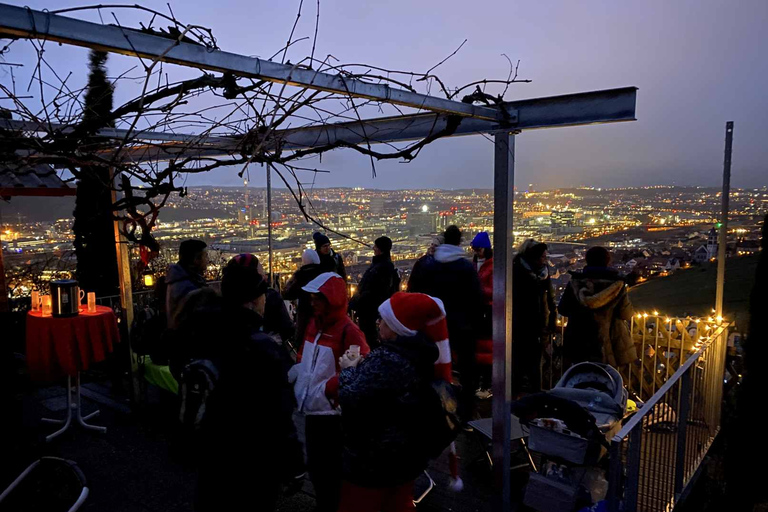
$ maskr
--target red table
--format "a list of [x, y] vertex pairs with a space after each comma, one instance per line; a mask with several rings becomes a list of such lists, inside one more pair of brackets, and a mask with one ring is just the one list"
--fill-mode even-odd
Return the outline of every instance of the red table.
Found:
[[[32, 379], [44, 381], [54, 380], [63, 376], [67, 376], [67, 416], [65, 420], [51, 420], [44, 417], [43, 421], [63, 424], [63, 428], [45, 438], [50, 441], [68, 429], [71, 423], [73, 410], [77, 421], [84, 428], [105, 432], [105, 428], [88, 424], [84, 421], [96, 415], [99, 410], [85, 417], [81, 416], [80, 399], [80, 371], [88, 369], [91, 363], [103, 361], [112, 350], [115, 343], [119, 342], [119, 333], [114, 312], [109, 307], [97, 306], [95, 313], [88, 313], [86, 306], [80, 306], [80, 315], [64, 318], [45, 316], [39, 311], [30, 311], [27, 316], [26, 325], [26, 343], [27, 363]], [[75, 400], [73, 404], [71, 380], [72, 376], [76, 378], [76, 389]]]

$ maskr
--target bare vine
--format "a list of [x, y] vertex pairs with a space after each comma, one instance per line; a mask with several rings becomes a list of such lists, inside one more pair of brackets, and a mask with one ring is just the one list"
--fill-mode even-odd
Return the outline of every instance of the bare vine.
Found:
[[[186, 195], [185, 175], [208, 172], [221, 167], [234, 167], [242, 177], [250, 163], [270, 166], [288, 188], [305, 219], [329, 230], [310, 213], [311, 203], [304, 187], [304, 177], [326, 171], [301, 163], [343, 146], [370, 158], [372, 175], [376, 175], [375, 161], [391, 159], [413, 160], [426, 145], [455, 132], [463, 119], [449, 115], [443, 128], [434, 127], [426, 138], [405, 144], [383, 144], [375, 149], [372, 137], [364, 132], [362, 144], [339, 141], [298, 150], [287, 147], [280, 134], [282, 129], [358, 121], [364, 131], [364, 119], [402, 110], [395, 105], [357, 98], [349, 94], [320, 91], [304, 87], [263, 81], [229, 74], [203, 73], [194, 78], [172, 81], [160, 57], [150, 60], [135, 54], [136, 65], [113, 75], [112, 86], [119, 91], [131, 91], [133, 97], [104, 116], [86, 116], [84, 98], [88, 91], [72, 70], [60, 70], [68, 64], [47, 58], [50, 43], [44, 39], [12, 40], [0, 48], [0, 161], [19, 169], [45, 163], [69, 181], [77, 181], [83, 168], [96, 166], [109, 167], [113, 179], [102, 184], [118, 193], [112, 212], [128, 239], [157, 250], [152, 233], [161, 210], [173, 194]], [[470, 104], [500, 105], [511, 83], [529, 82], [518, 78], [519, 60], [516, 65], [506, 56], [510, 69], [506, 79], [482, 79], [450, 89], [433, 71], [458, 53], [466, 41], [444, 59], [423, 73], [394, 70], [362, 64], [344, 64], [332, 55], [316, 59], [321, 2], [317, 1], [313, 37], [298, 37], [297, 32], [304, 2], [300, 0], [297, 15], [285, 45], [271, 56], [296, 68], [336, 74], [344, 79], [380, 84], [415, 92], [429, 92], [435, 83], [446, 98], [454, 99], [469, 89], [473, 91], [460, 99]], [[126, 36], [136, 31], [168, 39], [164, 55], [180, 43], [200, 45], [212, 52], [219, 49], [212, 29], [180, 22], [169, 7], [169, 14], [135, 5], [103, 4], [56, 10], [50, 14], [96, 12], [104, 24], [104, 11]], [[20, 44], [31, 44], [37, 58], [33, 67], [4, 61]], [[306, 40], [311, 49], [308, 56], [291, 63], [288, 53]], [[135, 29], [123, 25], [117, 15], [128, 10], [132, 17], [147, 16]], [[29, 71], [26, 88], [19, 87], [21, 75]], [[487, 87], [504, 88], [493, 95]]]

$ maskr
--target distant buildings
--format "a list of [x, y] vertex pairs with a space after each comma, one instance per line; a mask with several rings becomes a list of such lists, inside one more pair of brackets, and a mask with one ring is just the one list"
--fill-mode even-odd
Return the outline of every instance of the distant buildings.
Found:
[[409, 214], [408, 212], [406, 224], [411, 235], [414, 236], [436, 233], [437, 231], [437, 214], [428, 212], [414, 212]]

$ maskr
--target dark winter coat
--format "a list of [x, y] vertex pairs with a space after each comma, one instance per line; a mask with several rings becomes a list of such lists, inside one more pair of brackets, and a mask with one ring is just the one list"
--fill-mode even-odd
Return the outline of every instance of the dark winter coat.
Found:
[[413, 293], [428, 293], [427, 290], [430, 289], [430, 280], [433, 270], [437, 265], [437, 261], [433, 255], [427, 254], [418, 259], [413, 266], [410, 277], [408, 281], [408, 292]]
[[517, 255], [513, 261], [513, 332], [514, 344], [539, 344], [542, 336], [549, 331], [554, 330], [556, 316], [555, 295], [548, 272], [544, 268], [539, 272], [529, 269], [521, 256]]
[[340, 276], [346, 283], [347, 276], [342, 256], [331, 249], [330, 254], [326, 255], [318, 253], [320, 260], [320, 264], [321, 272], [334, 272]]
[[437, 418], [445, 419], [438, 398], [431, 386], [438, 350], [434, 343], [417, 334], [413, 337], [399, 337], [396, 341], [386, 342], [372, 352], [355, 367], [342, 370], [340, 375], [339, 400], [343, 412], [342, 417], [344, 435], [343, 478], [356, 485], [366, 487], [391, 487], [414, 480], [427, 467], [428, 457], [423, 448], [424, 440], [430, 433], [429, 424]]
[[[209, 318], [202, 314], [198, 321], [214, 323], [219, 336], [210, 341], [208, 358], [214, 362], [219, 370], [219, 379], [206, 404], [206, 411], [202, 424], [204, 445], [198, 492], [200, 502], [209, 504], [209, 510], [224, 510], [224, 503], [240, 506], [252, 500], [259, 490], [264, 493], [277, 492], [280, 482], [303, 471], [303, 454], [292, 419], [294, 404], [292, 389], [288, 382], [287, 373], [292, 362], [286, 352], [270, 337], [260, 332], [263, 320], [257, 313], [243, 308], [225, 310]], [[211, 329], [202, 328], [200, 335], [207, 335]]]
[[169, 266], [167, 274], [165, 278], [166, 290], [166, 306], [167, 324], [169, 328], [174, 328], [177, 324], [177, 317], [180, 311], [184, 299], [189, 293], [206, 286], [205, 279], [200, 275], [190, 271], [178, 263]]
[[399, 289], [399, 277], [389, 254], [383, 254], [373, 257], [371, 265], [366, 271], [358, 286], [358, 290], [350, 302], [350, 309], [355, 310], [361, 322], [374, 320], [378, 317], [378, 307], [394, 293]]
[[301, 289], [324, 271], [319, 264], [308, 264], [300, 267], [289, 280], [283, 290], [283, 299], [297, 302], [296, 309], [296, 326], [294, 339], [298, 343], [303, 341], [306, 328], [313, 314], [310, 294]]
[[585, 361], [601, 362], [616, 367], [632, 362], [637, 359], [636, 350], [625, 321], [632, 318], [633, 310], [627, 294], [626, 285], [622, 278], [614, 271], [607, 269], [586, 267], [583, 273], [572, 273], [572, 278], [561, 299], [559, 307], [560, 313], [568, 318], [564, 339], [564, 349], [566, 356], [574, 363]]
[[443, 300], [445, 308], [450, 340], [453, 346], [454, 340], [471, 339], [476, 338], [480, 325], [481, 307], [483, 303], [483, 298], [480, 282], [476, 269], [461, 247], [447, 244], [436, 247], [434, 262], [427, 262], [416, 284], [410, 291], [424, 293]]
[[277, 333], [282, 341], [287, 340], [293, 337], [295, 333], [294, 325], [291, 319], [280, 293], [272, 288], [268, 288], [266, 295], [266, 299], [263, 331], [270, 334]]

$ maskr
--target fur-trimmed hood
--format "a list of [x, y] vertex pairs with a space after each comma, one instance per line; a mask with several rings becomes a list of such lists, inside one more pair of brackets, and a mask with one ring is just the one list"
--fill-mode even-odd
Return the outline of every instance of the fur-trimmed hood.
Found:
[[602, 279], [594, 279], [588, 278], [580, 279], [574, 278], [570, 283], [580, 304], [590, 309], [600, 309], [616, 301], [624, 288], [625, 283], [621, 281]]

